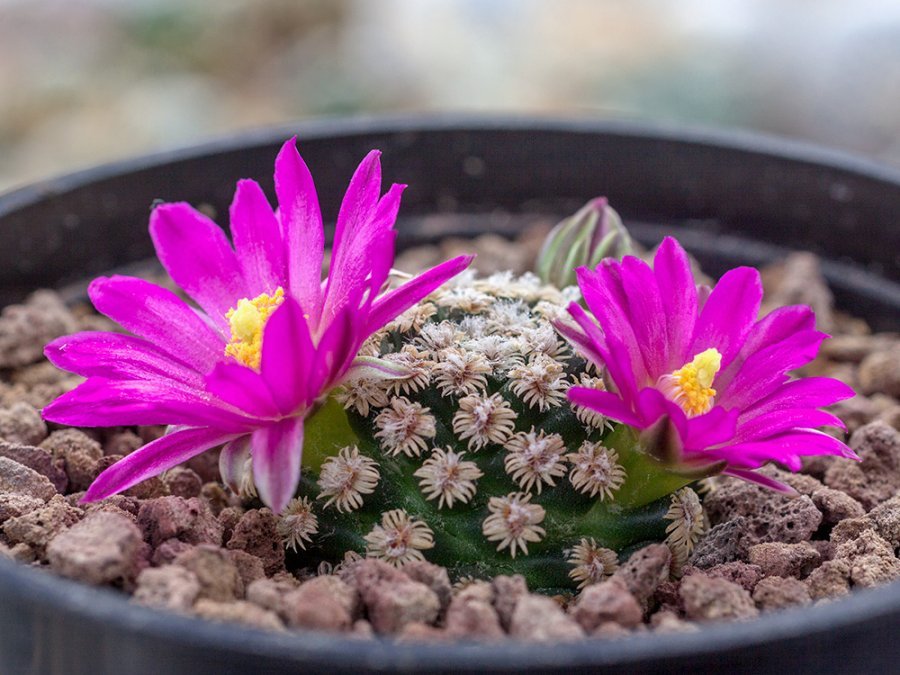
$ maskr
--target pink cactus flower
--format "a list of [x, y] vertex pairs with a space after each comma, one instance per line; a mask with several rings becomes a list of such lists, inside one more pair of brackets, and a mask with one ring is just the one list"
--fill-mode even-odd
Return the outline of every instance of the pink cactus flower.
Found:
[[142, 279], [119, 276], [97, 278], [88, 291], [95, 308], [132, 333], [86, 332], [58, 339], [46, 347], [46, 356], [58, 367], [86, 377], [86, 381], [43, 409], [45, 419], [74, 426], [170, 425], [169, 432], [106, 469], [89, 488], [84, 501], [100, 500], [175, 466], [208, 449], [224, 444], [220, 464], [226, 481], [252, 456], [253, 477], [262, 501], [279, 513], [294, 494], [300, 475], [305, 421], [350, 371], [361, 364], [357, 351], [368, 337], [470, 264], [471, 256], [461, 256], [433, 268], [393, 290], [384, 292], [393, 262], [396, 218], [404, 185], [394, 185], [381, 197], [380, 152], [371, 151], [357, 168], [339, 209], [328, 276], [323, 282], [324, 229], [313, 179], [292, 138], [284, 144], [275, 162], [275, 189], [279, 208], [273, 211], [258, 183], [240, 180], [229, 212], [233, 245], [214, 222], [185, 203], [165, 204], [153, 209], [149, 230], [159, 259], [174, 281], [200, 306], [196, 309], [170, 291]]
[[651, 266], [635, 257], [603, 261], [596, 269], [578, 268], [578, 282], [592, 317], [575, 302], [568, 309], [577, 326], [560, 322], [557, 327], [585, 357], [605, 368], [615, 392], [573, 386], [569, 399], [643, 432], [642, 443], [679, 470], [728, 474], [784, 491], [791, 489], [754, 470], [773, 460], [795, 471], [801, 468], [801, 456], [827, 454], [858, 459], [849, 446], [816, 428], [825, 425], [845, 428], [839, 418], [818, 408], [855, 395], [851, 388], [835, 379], [820, 377], [793, 379], [787, 373], [813, 360], [826, 334], [816, 331], [813, 310], [804, 306], [783, 307], [758, 320], [763, 291], [758, 270], [742, 267], [727, 272], [711, 291], [696, 284], [685, 252], [673, 238], [664, 239]]

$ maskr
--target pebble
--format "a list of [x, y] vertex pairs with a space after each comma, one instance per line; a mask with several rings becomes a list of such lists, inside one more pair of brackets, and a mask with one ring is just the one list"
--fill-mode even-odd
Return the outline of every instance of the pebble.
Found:
[[781, 542], [769, 542], [752, 546], [749, 550], [749, 562], [759, 567], [764, 576], [791, 577], [800, 577], [805, 576], [820, 563], [821, 557], [818, 551], [807, 542], [788, 544]]
[[713, 526], [697, 544], [689, 560], [690, 564], [701, 569], [706, 569], [736, 561], [746, 553], [748, 536], [748, 520], [741, 515]]
[[704, 621], [754, 618], [758, 615], [758, 610], [749, 592], [740, 586], [721, 578], [713, 578], [699, 573], [685, 577], [682, 581], [680, 590], [685, 610], [685, 614], [688, 619]]
[[531, 643], [550, 642], [564, 642], [578, 640], [584, 637], [584, 632], [577, 622], [565, 614], [557, 602], [550, 598], [543, 596], [529, 594], [520, 598], [511, 617], [509, 633], [511, 637]]
[[48, 432], [46, 425], [37, 409], [25, 402], [18, 402], [7, 408], [0, 408], [0, 441], [5, 441], [9, 443], [28, 445], [32, 446], [40, 444], [47, 436]]
[[261, 508], [248, 511], [242, 515], [227, 543], [227, 549], [242, 550], [256, 556], [262, 560], [267, 575], [271, 575], [284, 568], [285, 552], [277, 527], [277, 520], [273, 512], [267, 508]]
[[611, 579], [618, 579], [642, 606], [646, 605], [655, 592], [660, 583], [668, 578], [671, 561], [671, 550], [664, 544], [652, 544], [637, 551], [612, 575]]
[[846, 595], [850, 592], [850, 566], [846, 560], [828, 560], [812, 571], [805, 581], [810, 597], [814, 600], [837, 598]]
[[244, 586], [237, 567], [225, 551], [219, 547], [207, 544], [200, 544], [184, 552], [177, 557], [174, 564], [182, 567], [194, 573], [200, 585], [198, 597], [205, 598], [219, 602], [227, 602], [243, 597], [244, 591]]
[[136, 588], [133, 595], [133, 601], [139, 604], [162, 609], [185, 612], [190, 610], [198, 596], [201, 588], [199, 581], [194, 573], [183, 567], [175, 565], [167, 565], [162, 567], [144, 569], [138, 576], [136, 582]]
[[491, 583], [494, 594], [493, 603], [504, 629], [508, 631], [512, 616], [519, 599], [529, 594], [526, 582], [522, 575], [501, 575], [494, 578]]
[[5, 495], [15, 494], [35, 498], [45, 503], [57, 494], [56, 489], [47, 477], [34, 470], [6, 457], [0, 457], [0, 494]]
[[176, 467], [164, 473], [163, 480], [169, 493], [172, 495], [184, 498], [200, 497], [200, 495], [203, 483], [199, 475], [191, 469], [184, 467]]
[[43, 349], [46, 344], [56, 338], [76, 331], [78, 327], [77, 321], [56, 292], [48, 290], [40, 290], [33, 293], [21, 304], [7, 305], [0, 314], [0, 368], [16, 368], [40, 361], [43, 357]]
[[68, 487], [68, 478], [64, 469], [64, 461], [54, 458], [50, 452], [42, 448], [14, 443], [0, 442], [0, 457], [5, 457], [30, 468], [47, 477], [58, 493], [65, 494]]
[[279, 612], [291, 627], [337, 632], [351, 630], [355, 617], [355, 603], [348, 600], [351, 594], [356, 597], [355, 591], [336, 577], [320, 576], [303, 583], [297, 588], [288, 592], [284, 597]]
[[3, 531], [10, 543], [27, 543], [39, 556], [43, 557], [47, 544], [59, 533], [79, 521], [82, 515], [82, 511], [75, 507], [70, 506], [62, 496], [56, 495], [40, 508], [7, 520], [3, 525]]
[[275, 613], [263, 609], [255, 604], [244, 601], [230, 602], [221, 602], [201, 597], [193, 606], [194, 613], [207, 620], [242, 624], [254, 628], [277, 631], [284, 631], [284, 625]]
[[482, 641], [488, 641], [500, 639], [505, 636], [505, 632], [501, 624], [499, 615], [490, 601], [479, 597], [475, 594], [460, 593], [449, 602], [444, 623], [448, 634], [456, 638], [465, 638]]
[[69, 489], [73, 491], [87, 490], [100, 471], [99, 461], [103, 456], [103, 449], [98, 442], [81, 431], [76, 429], [63, 429], [52, 432], [39, 446], [51, 452], [52, 456], [61, 460], [69, 482]]
[[415, 622], [430, 624], [437, 619], [440, 609], [440, 602], [437, 594], [424, 584], [408, 580], [384, 583], [370, 588], [363, 597], [368, 611], [368, 617], [375, 631], [381, 634], [399, 633], [405, 625]]
[[895, 398], [900, 398], [900, 344], [895, 344], [892, 348], [870, 353], [860, 363], [858, 372], [859, 386], [862, 393], [868, 395], [875, 393], [882, 393]]
[[102, 585], [124, 580], [128, 582], [134, 579], [142, 562], [145, 546], [140, 529], [130, 518], [110, 512], [94, 512], [54, 537], [47, 546], [46, 552], [51, 568], [60, 575], [94, 585]]
[[641, 605], [629, 591], [622, 579], [612, 578], [608, 581], [588, 586], [582, 591], [570, 613], [586, 632], [591, 632], [604, 623], [613, 622], [627, 628], [634, 628], [642, 622], [643, 612]]
[[446, 609], [450, 603], [452, 592], [452, 586], [446, 568], [421, 560], [415, 560], [403, 566], [403, 571], [410, 579], [423, 583], [436, 593], [439, 599], [442, 610]]
[[765, 611], [786, 608], [792, 606], [811, 604], [811, 598], [806, 584], [798, 579], [775, 576], [771, 576], [761, 580], [756, 586], [752, 596], [760, 610]]
[[868, 515], [880, 536], [886, 540], [896, 550], [900, 545], [900, 494], [880, 504], [870, 511]]
[[900, 431], [879, 420], [859, 428], [851, 436], [849, 444], [861, 458], [861, 462], [843, 459], [835, 460], [825, 473], [825, 483], [830, 487], [845, 492], [862, 504], [866, 510], [870, 510], [882, 502], [893, 497], [900, 488]]
[[144, 501], [138, 513], [138, 524], [143, 528], [145, 539], [154, 547], [169, 539], [177, 539], [192, 544], [208, 543], [218, 545], [222, 544], [222, 526], [210, 511], [204, 502], [196, 498], [186, 499], [174, 496], [166, 496]]
[[739, 585], [752, 593], [757, 584], [763, 576], [763, 570], [757, 565], [751, 564], [741, 561], [728, 562], [705, 570], [706, 575], [711, 577], [722, 578]]

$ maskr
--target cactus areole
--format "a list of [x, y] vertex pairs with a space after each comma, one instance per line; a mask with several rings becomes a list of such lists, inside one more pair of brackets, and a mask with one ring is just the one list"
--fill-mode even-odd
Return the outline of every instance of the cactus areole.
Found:
[[324, 232], [313, 181], [291, 139], [275, 161], [276, 211], [253, 180], [239, 183], [231, 210], [232, 243], [218, 226], [184, 203], [158, 206], [149, 227], [161, 263], [197, 307], [149, 281], [124, 277], [98, 278], [89, 291], [96, 308], [133, 333], [83, 333], [56, 340], [45, 351], [52, 363], [87, 379], [43, 410], [46, 419], [75, 426], [166, 424], [170, 432], [117, 462], [98, 477], [83, 499], [100, 500], [218, 446], [222, 481], [247, 500], [258, 499], [279, 514], [279, 535], [301, 565], [338, 564], [358, 556], [377, 557], [397, 567], [422, 558], [446, 566], [456, 580], [519, 573], [533, 589], [551, 591], [588, 585], [609, 576], [628, 550], [649, 541], [667, 541], [677, 561], [684, 561], [706, 524], [696, 490], [705, 478], [722, 472], [785, 490], [755, 470], [771, 459], [797, 470], [802, 454], [854, 455], [847, 446], [814, 428], [841, 423], [820, 408], [853, 394], [848, 387], [828, 378], [791, 379], [785, 374], [813, 359], [823, 338], [808, 307], [786, 307], [758, 320], [761, 291], [758, 272], [746, 267], [727, 273], [713, 290], [696, 286], [684, 251], [673, 239], [663, 242], [652, 265], [629, 255], [631, 238], [605, 200], [595, 200], [555, 230], [540, 262], [542, 277], [504, 273], [482, 278], [465, 271], [472, 256], [457, 257], [398, 285], [404, 275], [392, 270], [395, 220], [403, 187], [395, 185], [382, 197], [378, 152], [369, 153], [354, 175], [340, 210], [328, 273], [323, 278]]

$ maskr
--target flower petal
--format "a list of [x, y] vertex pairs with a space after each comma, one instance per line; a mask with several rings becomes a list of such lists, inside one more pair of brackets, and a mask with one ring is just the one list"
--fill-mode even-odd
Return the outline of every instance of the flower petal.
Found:
[[673, 237], [666, 237], [661, 244], [655, 256], [653, 269], [657, 282], [665, 316], [669, 346], [669, 359], [663, 370], [668, 372], [679, 368], [691, 359], [693, 355], [686, 353], [695, 328], [698, 308], [697, 288], [693, 278], [688, 257], [684, 250]]
[[292, 297], [286, 297], [282, 304], [273, 312], [265, 326], [263, 334], [261, 362], [261, 374], [279, 411], [284, 415], [294, 414], [300, 406], [313, 402], [307, 398], [308, 379], [312, 374], [316, 355], [307, 321], [299, 304]]
[[626, 256], [621, 262], [622, 284], [631, 291], [627, 294], [627, 307], [630, 323], [633, 329], [647, 371], [652, 378], [656, 378], [668, 372], [669, 350], [665, 311], [661, 299], [660, 290], [653, 272], [645, 262], [632, 256]]
[[101, 473], [91, 485], [82, 499], [83, 503], [100, 500], [127, 489], [140, 482], [180, 464], [197, 455], [230, 439], [232, 436], [216, 429], [202, 428], [187, 428], [172, 432], [140, 448], [114, 464]]
[[788, 431], [795, 428], [814, 428], [822, 426], [834, 426], [841, 429], [846, 429], [845, 424], [833, 414], [812, 408], [801, 408], [791, 410], [781, 409], [757, 416], [749, 420], [741, 420], [734, 435], [734, 442], [758, 440]]
[[222, 359], [225, 347], [224, 339], [218, 334], [193, 310], [180, 298], [172, 292], [147, 281], [131, 277], [115, 276], [97, 278], [89, 286], [88, 293], [96, 309], [131, 332], [144, 338], [175, 359], [180, 360], [202, 373], [210, 371], [217, 361]]
[[406, 310], [414, 305], [440, 286], [466, 269], [471, 263], [475, 256], [460, 256], [442, 263], [426, 271], [395, 289], [377, 298], [372, 305], [366, 324], [365, 332], [369, 334], [374, 333]]
[[212, 394], [218, 398], [251, 416], [262, 419], [271, 419], [279, 416], [279, 410], [268, 387], [264, 378], [258, 373], [250, 368], [237, 363], [219, 363], [205, 379], [206, 388]]
[[238, 433], [254, 425], [256, 421], [222, 404], [218, 404], [202, 391], [195, 391], [171, 381], [159, 380], [116, 380], [92, 377], [71, 391], [64, 394], [43, 409], [42, 414], [48, 420], [67, 425], [89, 427], [100, 426], [163, 425], [212, 426], [229, 433]]
[[735, 468], [723, 470], [722, 474], [738, 478], [750, 482], [755, 483], [763, 487], [790, 495], [798, 495], [795, 489], [768, 476], [752, 471]]
[[322, 218], [315, 186], [309, 170], [296, 148], [296, 137], [290, 139], [282, 146], [275, 163], [275, 187], [279, 205], [279, 212], [288, 269], [290, 295], [296, 298], [311, 318], [313, 325], [317, 325], [322, 303], [321, 290], [324, 238]]
[[816, 408], [829, 405], [844, 399], [851, 398], [856, 395], [853, 389], [841, 381], [832, 378], [822, 377], [806, 377], [785, 383], [779, 387], [773, 393], [752, 406], [745, 409], [742, 414], [742, 421], [750, 421], [757, 416], [776, 411], [804, 408]]
[[592, 409], [616, 421], [636, 427], [643, 427], [642, 420], [625, 404], [621, 398], [610, 392], [582, 387], [571, 387], [568, 391], [568, 398], [573, 404]]
[[727, 271], [715, 286], [698, 317], [688, 353], [688, 359], [709, 348], [716, 348], [722, 355], [722, 368], [726, 368], [739, 352], [758, 314], [763, 292], [759, 272], [750, 267], [741, 267]]
[[254, 480], [261, 500], [277, 514], [283, 510], [292, 497], [299, 483], [303, 444], [303, 419], [300, 415], [286, 418], [275, 424], [264, 426], [253, 432], [251, 439], [251, 448]]
[[96, 376], [114, 379], [165, 379], [174, 380], [193, 387], [201, 388], [203, 381], [202, 375], [188, 365], [173, 357], [146, 340], [134, 336], [108, 332], [84, 332], [62, 337], [48, 344], [44, 351], [46, 357], [58, 368], [87, 377]]
[[242, 435], [226, 443], [219, 454], [219, 470], [222, 481], [236, 494], [240, 492], [244, 479], [244, 474], [248, 467], [248, 461], [251, 457], [250, 446], [250, 435]]
[[815, 331], [815, 318], [811, 308], [804, 306], [788, 306], [776, 309], [755, 323], [749, 333], [745, 342], [736, 358], [727, 366], [723, 366], [715, 381], [720, 400], [728, 397], [727, 390], [734, 377], [749, 357], [765, 348], [803, 332]]
[[227, 330], [228, 323], [224, 316], [241, 298], [251, 297], [236, 256], [223, 230], [211, 220], [185, 203], [162, 204], [153, 210], [150, 220], [150, 232], [159, 260], [175, 282], [204, 310], [221, 330]]
[[252, 298], [264, 293], [272, 295], [279, 286], [288, 291], [287, 272], [285, 254], [279, 222], [260, 186], [253, 180], [246, 179], [238, 182], [230, 210], [230, 227], [237, 259], [247, 287], [247, 297]]

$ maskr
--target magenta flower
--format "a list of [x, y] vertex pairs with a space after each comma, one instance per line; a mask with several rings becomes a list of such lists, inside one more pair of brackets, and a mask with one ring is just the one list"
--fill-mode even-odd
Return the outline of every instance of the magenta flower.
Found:
[[299, 481], [305, 420], [356, 364], [358, 349], [370, 335], [469, 265], [471, 256], [461, 256], [437, 266], [395, 289], [382, 294], [393, 262], [395, 220], [404, 186], [394, 184], [382, 198], [379, 152], [371, 151], [357, 168], [338, 213], [329, 273], [323, 282], [324, 229], [313, 180], [292, 139], [284, 144], [275, 162], [275, 189], [279, 208], [274, 212], [257, 182], [239, 181], [230, 211], [233, 248], [222, 229], [186, 203], [166, 204], [153, 209], [149, 229], [158, 257], [175, 282], [200, 306], [198, 311], [170, 291], [141, 279], [119, 276], [95, 279], [88, 292], [95, 307], [134, 335], [90, 331], [59, 339], [47, 346], [45, 355], [57, 366], [88, 378], [84, 383], [43, 409], [46, 419], [73, 426], [172, 425], [170, 432], [107, 468], [87, 490], [85, 501], [102, 499], [179, 464], [208, 449], [225, 443], [220, 462], [224, 479], [231, 480], [252, 456], [253, 476], [261, 499], [278, 513], [294, 494]]
[[589, 359], [605, 367], [616, 392], [576, 387], [569, 390], [570, 400], [644, 432], [644, 442], [655, 443], [657, 452], [684, 470], [718, 471], [786, 491], [790, 489], [753, 470], [773, 460], [795, 471], [801, 467], [801, 455], [830, 454], [856, 458], [850, 447], [815, 428], [826, 424], [845, 428], [837, 417], [818, 408], [855, 395], [845, 383], [820, 376], [793, 380], [786, 374], [812, 360], [826, 335], [816, 330], [813, 310], [804, 306], [782, 307], [757, 320], [763, 293], [759, 272], [746, 266], [728, 271], [711, 291], [696, 286], [686, 253], [674, 239], [666, 238], [656, 254], [653, 267], [634, 257], [603, 261], [596, 269], [578, 268], [578, 278], [583, 297], [599, 325], [577, 304], [568, 307], [578, 327], [559, 323], [558, 328]]

